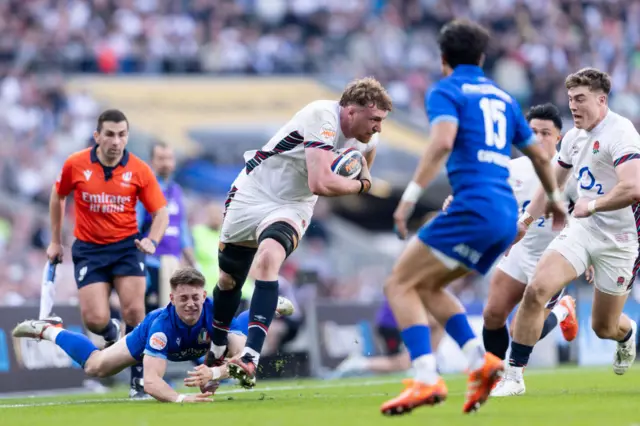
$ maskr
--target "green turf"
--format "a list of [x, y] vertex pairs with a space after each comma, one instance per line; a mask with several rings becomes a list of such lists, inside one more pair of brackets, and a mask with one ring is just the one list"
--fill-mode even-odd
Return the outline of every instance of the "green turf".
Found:
[[[399, 380], [382, 378], [329, 381], [305, 380], [295, 381], [261, 382], [254, 391], [241, 391], [231, 386], [223, 387], [213, 403], [207, 404], [161, 404], [154, 401], [133, 402], [112, 400], [126, 398], [126, 391], [122, 390], [104, 395], [79, 395], [42, 398], [0, 399], [0, 425], [15, 426], [75, 426], [148, 426], [237, 425], [274, 426], [373, 426], [395, 424], [434, 426], [480, 425], [537, 426], [569, 425], [640, 426], [640, 365], [623, 376], [615, 376], [610, 369], [583, 369], [575, 368], [547, 371], [531, 371], [526, 374], [527, 392], [525, 396], [491, 400], [475, 415], [462, 415], [461, 410], [466, 380], [461, 376], [446, 376], [450, 394], [444, 405], [436, 407], [423, 407], [406, 416], [391, 419], [383, 417], [379, 412], [380, 403], [396, 395], [401, 388]], [[8, 405], [29, 405], [12, 408]]]

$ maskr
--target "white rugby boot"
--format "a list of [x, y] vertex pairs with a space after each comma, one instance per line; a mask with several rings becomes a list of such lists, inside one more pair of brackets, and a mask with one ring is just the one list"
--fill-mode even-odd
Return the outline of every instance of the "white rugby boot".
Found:
[[61, 317], [50, 317], [40, 320], [28, 320], [18, 324], [12, 331], [12, 336], [18, 338], [30, 338], [40, 340], [44, 339], [42, 335], [45, 329], [49, 327], [53, 327], [62, 328], [63, 324]]
[[507, 366], [503, 376], [491, 392], [490, 397], [501, 397], [523, 395], [526, 389], [523, 377], [523, 368]]
[[614, 355], [613, 366], [614, 373], [623, 376], [636, 359], [636, 353], [637, 323], [631, 319], [631, 329], [632, 333], [629, 339], [625, 343], [618, 342], [617, 344], [616, 351]]

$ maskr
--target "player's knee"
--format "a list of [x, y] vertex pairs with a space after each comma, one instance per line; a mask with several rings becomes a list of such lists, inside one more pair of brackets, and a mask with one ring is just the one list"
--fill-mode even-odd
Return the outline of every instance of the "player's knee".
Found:
[[218, 280], [217, 285], [220, 290], [225, 291], [231, 290], [235, 287], [236, 283], [233, 277], [225, 272], [221, 270], [219, 276]]
[[84, 368], [85, 373], [90, 377], [103, 378], [107, 376], [106, 372], [102, 366], [102, 358], [103, 358], [99, 352], [94, 352], [85, 363]]
[[524, 306], [528, 307], [542, 310], [545, 306], [550, 297], [545, 289], [541, 286], [537, 285], [534, 281], [531, 285], [527, 286], [526, 290], [525, 290], [522, 302]]
[[506, 322], [509, 312], [505, 312], [505, 310], [498, 306], [487, 304], [483, 311], [483, 315], [484, 327], [488, 329], [497, 329], [503, 326]]
[[247, 277], [256, 253], [256, 248], [247, 247], [230, 244], [221, 244], [218, 253], [218, 259], [220, 274], [217, 286], [220, 290], [225, 291], [231, 290], [237, 287], [241, 289]]
[[618, 323], [609, 323], [611, 322], [601, 320], [593, 316], [592, 321], [592, 328], [597, 337], [601, 339], [612, 339], [616, 337], [618, 333]]
[[96, 334], [100, 334], [107, 326], [110, 320], [110, 315], [108, 311], [103, 313], [98, 311], [87, 310], [83, 310], [82, 313], [83, 321], [86, 327], [92, 332]]
[[127, 325], [134, 326], [138, 325], [145, 317], [145, 308], [144, 303], [132, 303], [130, 304], [122, 305], [121, 310], [122, 319]]

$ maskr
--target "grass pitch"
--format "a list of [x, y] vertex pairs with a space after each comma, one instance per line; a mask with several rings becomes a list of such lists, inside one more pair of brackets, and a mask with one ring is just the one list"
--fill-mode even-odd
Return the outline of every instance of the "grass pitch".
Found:
[[163, 404], [152, 401], [128, 401], [126, 390], [121, 388], [107, 394], [92, 394], [26, 398], [0, 399], [0, 426], [76, 426], [139, 426], [242, 425], [271, 426], [344, 426], [424, 425], [433, 426], [440, 425], [537, 426], [568, 425], [640, 426], [640, 366], [636, 366], [623, 376], [615, 376], [610, 367], [598, 369], [573, 368], [539, 371], [528, 371], [525, 376], [527, 392], [525, 396], [491, 399], [477, 414], [465, 415], [461, 413], [466, 377], [458, 375], [445, 377], [450, 393], [446, 403], [437, 407], [423, 407], [404, 417], [386, 418], [380, 414], [379, 407], [382, 402], [396, 395], [401, 389], [400, 379], [391, 377], [324, 381], [310, 380], [259, 382], [256, 389], [248, 392], [232, 386], [222, 387], [211, 404]]

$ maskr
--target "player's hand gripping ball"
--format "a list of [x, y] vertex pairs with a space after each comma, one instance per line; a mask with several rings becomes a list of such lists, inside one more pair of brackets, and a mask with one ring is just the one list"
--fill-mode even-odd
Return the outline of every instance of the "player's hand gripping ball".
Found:
[[363, 155], [358, 151], [352, 148], [345, 149], [337, 150], [337, 155], [331, 166], [332, 172], [341, 176], [351, 179], [357, 178], [362, 170], [363, 164]]

